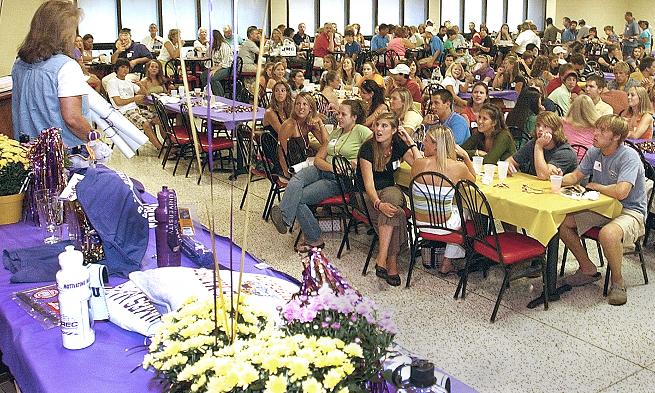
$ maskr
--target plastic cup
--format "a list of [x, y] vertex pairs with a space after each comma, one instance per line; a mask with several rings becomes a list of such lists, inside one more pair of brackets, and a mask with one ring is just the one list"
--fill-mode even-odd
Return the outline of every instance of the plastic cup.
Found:
[[481, 175], [482, 174], [483, 162], [483, 157], [479, 156], [474, 156], [472, 160], [472, 163], [475, 171], [477, 175]]
[[508, 170], [509, 164], [507, 161], [499, 161], [497, 162], [498, 172], [498, 177], [501, 182], [505, 182], [504, 181], [507, 177]]
[[200, 97], [201, 95], [202, 89], [200, 88], [194, 88], [194, 94], [196, 97]]
[[496, 165], [494, 164], [484, 164], [484, 176], [489, 178], [493, 178], [496, 169]]
[[334, 125], [332, 124], [325, 124], [325, 127], [328, 134], [330, 134], [334, 129]]
[[185, 92], [185, 88], [183, 86], [179, 86], [178, 89], [179, 96], [184, 96]]
[[171, 96], [174, 97], [178, 97], [179, 95], [177, 90], [172, 90], [171, 92]]
[[551, 175], [550, 178], [551, 187], [551, 191], [554, 193], [559, 193], [561, 189], [562, 182], [563, 176], [559, 175]]

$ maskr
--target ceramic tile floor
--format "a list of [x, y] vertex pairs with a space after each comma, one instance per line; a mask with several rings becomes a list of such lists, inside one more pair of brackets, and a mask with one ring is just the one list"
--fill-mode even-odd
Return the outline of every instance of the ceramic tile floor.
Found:
[[[351, 241], [352, 249], [336, 259], [341, 234], [326, 234], [326, 253], [351, 283], [386, 309], [392, 310], [400, 331], [397, 341], [414, 352], [434, 361], [436, 365], [481, 392], [655, 392], [655, 317], [655, 284], [644, 285], [637, 259], [631, 257], [624, 263], [624, 273], [628, 286], [629, 302], [621, 307], [610, 307], [602, 296], [602, 281], [566, 294], [547, 311], [540, 307], [532, 310], [526, 308], [527, 302], [541, 291], [540, 279], [522, 279], [513, 281], [505, 296], [495, 325], [488, 322], [501, 280], [501, 271], [492, 269], [486, 280], [479, 274], [471, 275], [466, 300], [453, 300], [457, 277], [441, 278], [420, 267], [415, 271], [410, 289], [390, 287], [370, 273], [362, 277], [361, 272], [371, 238], [361, 231]], [[194, 207], [200, 220], [206, 224], [206, 205], [210, 198], [209, 176], [206, 171], [200, 186], [196, 186], [197, 172], [194, 166], [188, 179], [181, 171], [173, 178], [171, 162], [163, 171], [154, 151], [145, 147], [138, 157], [128, 160], [118, 153], [113, 155], [110, 166], [142, 181], [148, 191], [154, 194], [164, 183], [177, 191], [180, 204]], [[262, 180], [251, 185], [249, 232], [247, 251], [278, 269], [298, 277], [301, 271], [300, 261], [291, 249], [296, 235], [279, 235], [271, 223], [263, 222], [261, 215], [269, 184]], [[231, 216], [235, 243], [243, 245], [246, 213], [237, 209], [247, 178], [244, 174], [231, 184], [226, 173], [215, 173], [214, 178], [214, 214], [217, 232], [229, 235]], [[651, 242], [645, 255], [651, 280], [655, 279], [655, 254]], [[567, 264], [567, 274], [577, 266], [571, 255]], [[407, 261], [400, 266], [404, 286], [407, 266]], [[596, 252], [592, 251], [592, 259], [597, 259]], [[401, 259], [408, 260], [406, 253]]]

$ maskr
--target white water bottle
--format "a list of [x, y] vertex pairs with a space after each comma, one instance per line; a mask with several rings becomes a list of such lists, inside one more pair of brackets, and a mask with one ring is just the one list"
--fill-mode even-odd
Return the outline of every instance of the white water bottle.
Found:
[[61, 269], [56, 273], [56, 278], [59, 294], [60, 325], [62, 334], [63, 346], [68, 349], [81, 349], [89, 346], [95, 341], [95, 334], [93, 328], [93, 319], [90, 314], [90, 302], [91, 292], [89, 283], [90, 275], [88, 269], [83, 266], [83, 256], [82, 252], [75, 250], [73, 246], [67, 246], [58, 258]]

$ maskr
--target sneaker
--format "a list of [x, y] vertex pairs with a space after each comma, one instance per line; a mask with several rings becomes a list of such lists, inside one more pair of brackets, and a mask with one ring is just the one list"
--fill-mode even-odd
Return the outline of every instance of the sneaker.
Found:
[[627, 301], [627, 291], [624, 285], [612, 283], [609, 293], [608, 298], [608, 304], [618, 306], [625, 304]]
[[565, 279], [565, 283], [573, 287], [579, 287], [587, 285], [596, 281], [601, 278], [601, 273], [597, 272], [590, 276], [585, 274], [579, 269], [573, 274]]
[[288, 228], [286, 224], [283, 219], [281, 209], [277, 206], [273, 206], [271, 209], [270, 215], [273, 222], [276, 228], [280, 234], [285, 234], [288, 232]]

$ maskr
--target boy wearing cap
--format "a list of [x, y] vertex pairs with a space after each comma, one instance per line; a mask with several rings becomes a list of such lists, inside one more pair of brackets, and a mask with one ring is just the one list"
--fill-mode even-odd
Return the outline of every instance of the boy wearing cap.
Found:
[[422, 102], [421, 89], [417, 82], [413, 80], [409, 77], [410, 69], [406, 63], [399, 63], [395, 68], [388, 70], [391, 74], [390, 83], [387, 84], [385, 95], [389, 98], [393, 90], [399, 87], [404, 87], [410, 92], [412, 97], [415, 102]]
[[[550, 81], [546, 87], [546, 95], [550, 95], [553, 91], [562, 85], [563, 80], [562, 76], [567, 73], [571, 70], [575, 71], [575, 67], [569, 63], [565, 63], [567, 64], [562, 64], [559, 68], [558, 72], [558, 76]], [[572, 93], [576, 94], [580, 94], [582, 90], [580, 87], [576, 85], [572, 92]]]
[[428, 26], [425, 30], [425, 42], [429, 43], [431, 56], [419, 60], [419, 65], [426, 67], [432, 67], [439, 63], [444, 52], [444, 45], [441, 39], [436, 35], [436, 29], [432, 26]]
[[122, 28], [119, 34], [119, 37], [115, 45], [116, 49], [112, 55], [111, 60], [114, 65], [118, 58], [126, 58], [129, 62], [132, 72], [140, 74], [144, 69], [144, 64], [154, 57], [145, 45], [132, 41], [131, 36], [131, 30], [128, 28]]
[[578, 75], [576, 71], [572, 68], [569, 68], [559, 75], [563, 83], [551, 93], [549, 94], [548, 98], [558, 105], [562, 109], [564, 114], [568, 113], [572, 98], [572, 93], [575, 87], [577, 87]]

